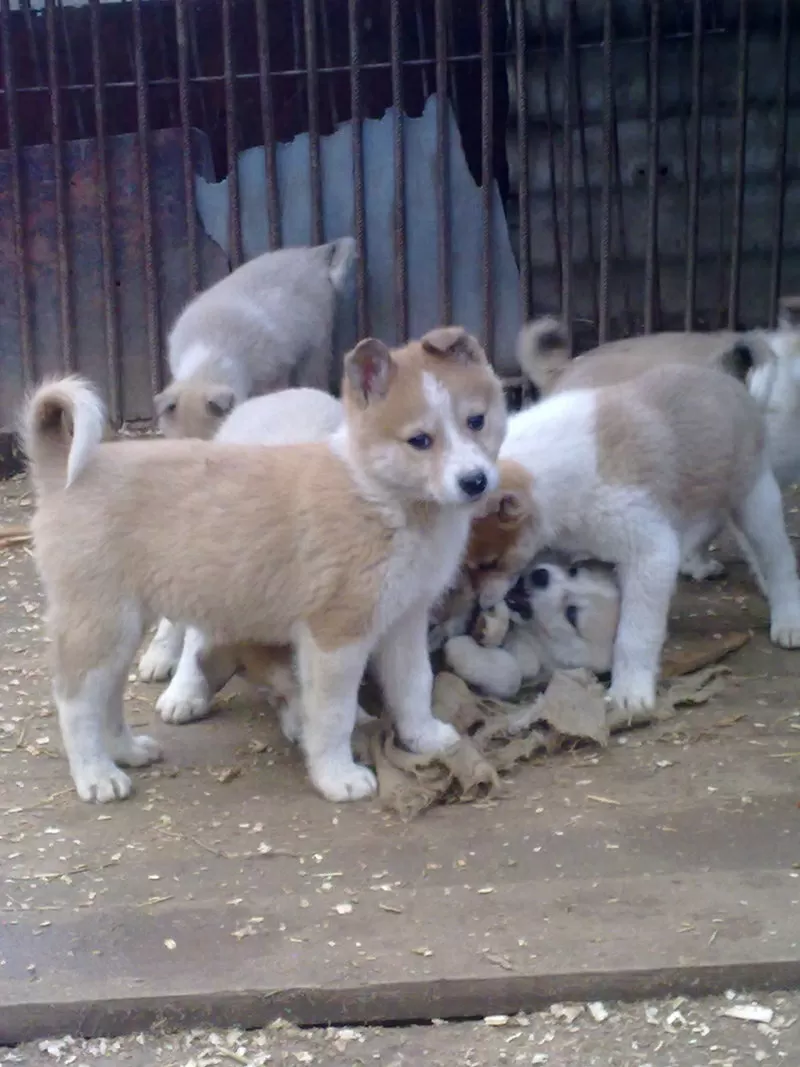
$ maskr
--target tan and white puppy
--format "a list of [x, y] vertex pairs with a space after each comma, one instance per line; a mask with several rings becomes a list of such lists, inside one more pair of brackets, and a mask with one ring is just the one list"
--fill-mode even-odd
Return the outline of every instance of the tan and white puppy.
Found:
[[[254, 444], [297, 444], [323, 440], [340, 427], [343, 421], [343, 407], [341, 401], [320, 390], [305, 388], [293, 388], [250, 399], [235, 408], [220, 425], [214, 439], [221, 443]], [[165, 722], [177, 723], [188, 722], [208, 712], [208, 699], [198, 701], [196, 694], [204, 690], [203, 678], [198, 673], [193, 649], [197, 643], [197, 635], [192, 634], [185, 648], [186, 628], [163, 618], [139, 663], [138, 673], [141, 680], [150, 682], [166, 680], [175, 671], [174, 682], [159, 699], [156, 706]], [[194, 692], [194, 699], [187, 697], [187, 692]]]
[[521, 576], [491, 616], [481, 613], [471, 631], [449, 638], [444, 645], [444, 658], [449, 667], [472, 686], [491, 696], [503, 699], [513, 698], [525, 682], [545, 683], [556, 669], [586, 668], [602, 675], [611, 669], [613, 649], [619, 615], [619, 588], [611, 567], [597, 561], [569, 559], [559, 552], [545, 552], [536, 559], [531, 568]]
[[560, 392], [512, 417], [501, 452], [504, 486], [490, 501], [484, 522], [475, 524], [467, 556], [485, 608], [499, 602], [543, 547], [554, 546], [616, 565], [621, 594], [620, 618], [613, 654], [611, 697], [623, 708], [653, 707], [661, 651], [666, 634], [669, 607], [681, 560], [704, 544], [726, 524], [732, 528], [759, 576], [771, 608], [771, 641], [786, 648], [800, 645], [800, 588], [794, 555], [785, 527], [780, 492], [766, 452], [763, 412], [739, 381], [717, 370], [667, 364], [612, 386]]
[[209, 648], [251, 643], [295, 647], [304, 709], [303, 746], [312, 783], [330, 801], [352, 800], [375, 793], [375, 774], [353, 761], [351, 743], [360, 681], [370, 656], [402, 742], [414, 752], [438, 751], [456, 742], [458, 734], [431, 714], [432, 673], [426, 643], [429, 606], [452, 580], [465, 546], [475, 504], [497, 485], [496, 456], [507, 426], [502, 388], [477, 341], [460, 328], [448, 326], [392, 352], [378, 340], [364, 340], [346, 357], [343, 389], [345, 424], [328, 442], [268, 447], [213, 442], [138, 440], [100, 444], [107, 418], [102, 402], [86, 381], [73, 377], [41, 385], [26, 407], [23, 436], [38, 504], [32, 525], [36, 558], [46, 594], [53, 655], [54, 693], [64, 742], [77, 792], [86, 801], [108, 801], [128, 796], [132, 784], [119, 765], [145, 765], [159, 756], [151, 738], [133, 736], [124, 719], [122, 697], [130, 664], [149, 620], [163, 616], [201, 630]]
[[210, 439], [231, 409], [250, 397], [288, 386], [291, 373], [298, 368], [311, 385], [325, 385], [331, 362], [337, 298], [347, 287], [356, 255], [355, 239], [348, 237], [321, 246], [289, 248], [263, 254], [245, 264], [193, 299], [179, 316], [168, 337], [168, 359], [173, 382], [154, 398], [158, 427], [165, 436]]

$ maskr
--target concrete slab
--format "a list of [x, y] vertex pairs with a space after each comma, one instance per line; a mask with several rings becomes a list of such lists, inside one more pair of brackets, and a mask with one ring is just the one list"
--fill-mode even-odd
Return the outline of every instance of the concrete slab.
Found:
[[[755, 625], [756, 637], [730, 661], [735, 676], [720, 698], [659, 727], [628, 734], [604, 752], [586, 748], [518, 769], [508, 800], [434, 809], [408, 825], [371, 803], [335, 808], [312, 793], [296, 754], [282, 740], [271, 713], [244, 691], [233, 694], [214, 718], [190, 726], [168, 727], [155, 720], [152, 708], [159, 688], [130, 683], [128, 716], [163, 740], [166, 764], [135, 774], [137, 793], [124, 804], [100, 808], [81, 804], [71, 789], [49, 698], [40, 595], [27, 549], [0, 552], [0, 613], [5, 639], [0, 655], [0, 1044], [60, 1033], [118, 1035], [162, 1021], [171, 1026], [258, 1026], [282, 1014], [299, 1023], [378, 1022], [509, 1013], [559, 1001], [720, 992], [730, 986], [784, 988], [800, 984], [800, 855], [798, 851], [800, 724], [796, 695], [800, 655], [773, 649], [765, 637], [763, 608], [744, 575], [724, 585], [683, 589], [675, 627], [681, 635]], [[17, 523], [30, 512], [24, 481], [6, 483], [0, 522]]]

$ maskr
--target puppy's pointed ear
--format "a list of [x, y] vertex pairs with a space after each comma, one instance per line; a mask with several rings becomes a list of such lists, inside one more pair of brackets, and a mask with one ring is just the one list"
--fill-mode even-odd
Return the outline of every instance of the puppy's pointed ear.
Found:
[[376, 338], [368, 338], [361, 341], [345, 358], [344, 364], [345, 378], [356, 401], [363, 406], [386, 396], [396, 373], [396, 365], [387, 346]]
[[219, 418], [223, 418], [232, 410], [235, 405], [236, 399], [234, 391], [226, 387], [218, 387], [209, 392], [206, 401], [207, 411], [213, 416]]
[[476, 338], [466, 332], [465, 328], [458, 326], [449, 326], [434, 329], [425, 334], [421, 339], [421, 344], [425, 352], [431, 355], [456, 361], [465, 364], [481, 364], [487, 362], [486, 355], [482, 347]]
[[778, 305], [778, 320], [779, 326], [783, 329], [792, 330], [796, 330], [800, 329], [800, 296], [785, 296], [780, 298]]

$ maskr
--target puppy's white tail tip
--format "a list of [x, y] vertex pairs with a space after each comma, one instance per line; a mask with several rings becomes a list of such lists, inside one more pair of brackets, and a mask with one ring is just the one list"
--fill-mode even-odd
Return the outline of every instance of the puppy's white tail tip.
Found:
[[25, 407], [22, 423], [21, 438], [34, 480], [40, 490], [46, 491], [69, 486], [80, 476], [106, 432], [107, 416], [104, 403], [91, 383], [83, 377], [74, 375], [63, 378], [47, 380], [34, 389]]
[[517, 344], [517, 358], [521, 371], [540, 392], [547, 392], [571, 358], [566, 330], [563, 323], [555, 316], [543, 316], [526, 324], [519, 333]]
[[330, 279], [332, 284], [337, 291], [341, 291], [347, 286], [356, 257], [357, 247], [355, 238], [348, 236], [330, 242], [327, 246], [329, 258], [328, 265]]

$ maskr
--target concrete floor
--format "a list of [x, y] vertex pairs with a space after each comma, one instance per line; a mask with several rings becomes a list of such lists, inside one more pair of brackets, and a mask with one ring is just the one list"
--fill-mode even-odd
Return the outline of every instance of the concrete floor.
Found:
[[[674, 626], [682, 638], [754, 626], [755, 638], [729, 660], [734, 674], [722, 695], [657, 727], [622, 735], [606, 751], [584, 748], [517, 769], [508, 799], [435, 809], [407, 824], [370, 802], [336, 808], [312, 793], [297, 755], [282, 740], [272, 715], [243, 690], [224, 700], [219, 715], [186, 727], [168, 727], [153, 718], [157, 687], [130, 682], [128, 717], [164, 742], [166, 761], [134, 775], [137, 793], [125, 803], [99, 808], [80, 803], [71, 788], [49, 696], [40, 596], [27, 547], [0, 551], [0, 616], [6, 639], [0, 653], [0, 1044], [64, 1033], [113, 1036], [151, 1027], [263, 1026], [279, 1015], [304, 1024], [358, 1024], [533, 1012], [554, 1002], [722, 993], [727, 987], [777, 989], [800, 986], [800, 714], [797, 701], [800, 654], [774, 649], [766, 639], [764, 606], [739, 568], [727, 583], [682, 589]], [[31, 513], [26, 484], [4, 484], [0, 524], [23, 521]]]

